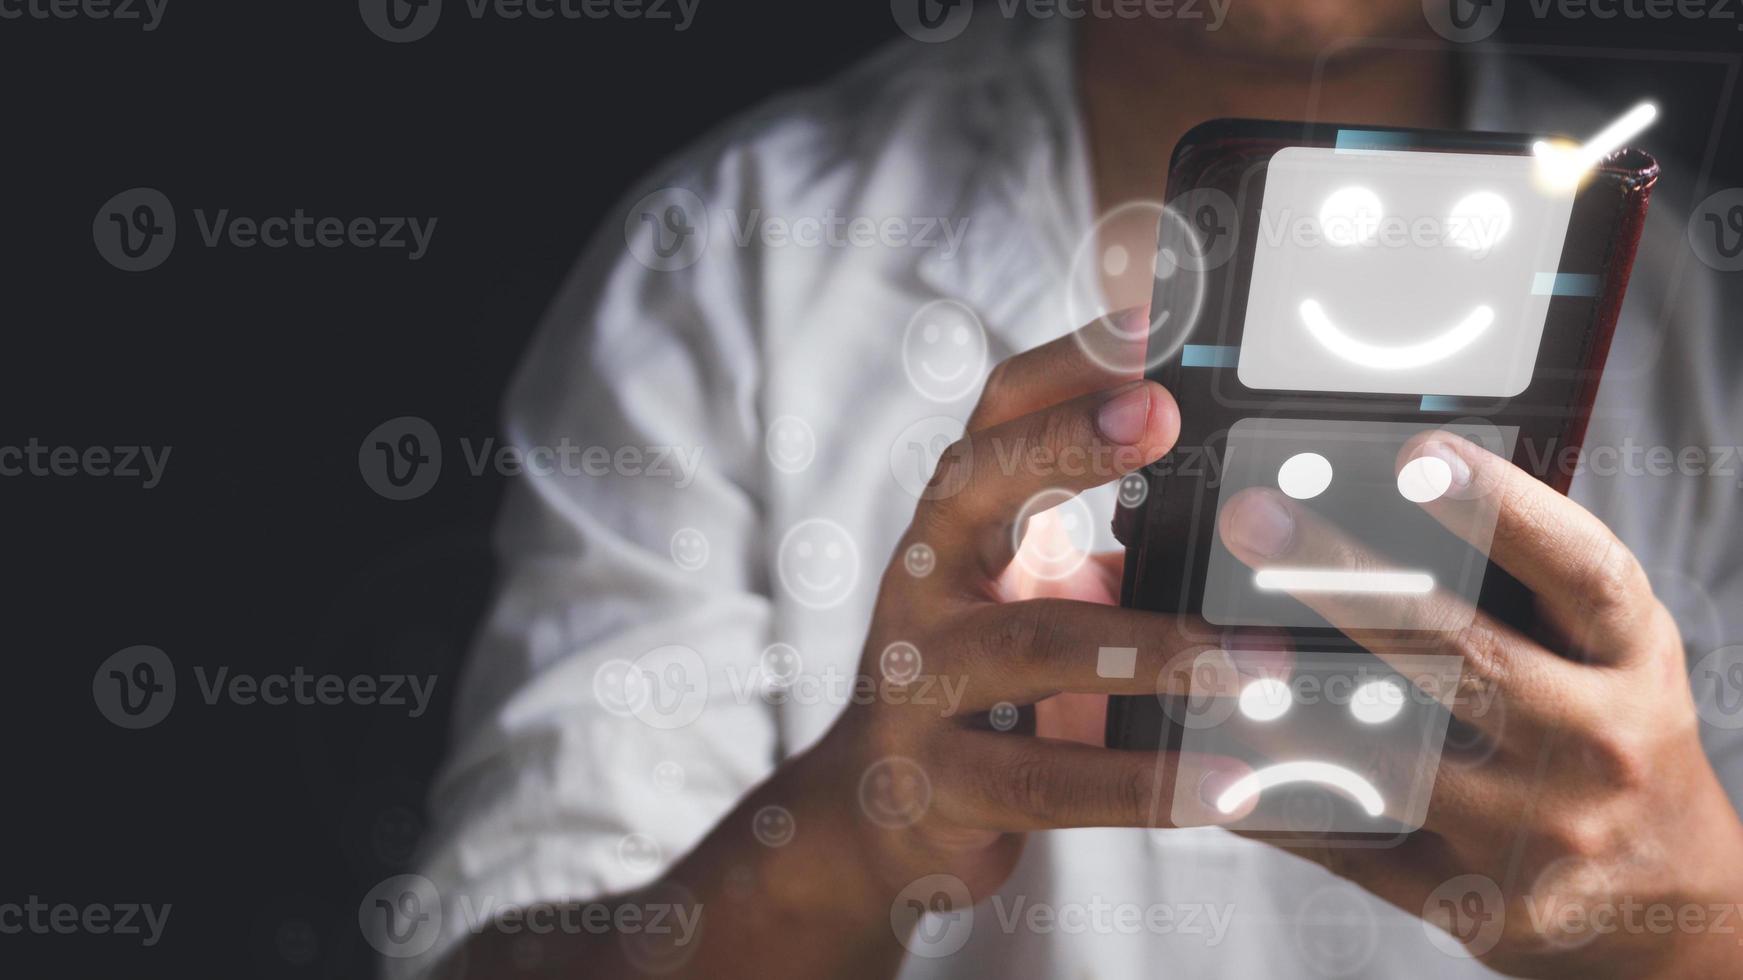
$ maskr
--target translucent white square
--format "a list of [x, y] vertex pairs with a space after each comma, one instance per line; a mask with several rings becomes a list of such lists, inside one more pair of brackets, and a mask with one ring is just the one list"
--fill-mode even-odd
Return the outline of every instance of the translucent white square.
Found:
[[1114, 679], [1129, 679], [1135, 677], [1137, 649], [1130, 647], [1100, 647], [1098, 651], [1097, 672], [1099, 677]]
[[1574, 195], [1539, 182], [1535, 157], [1506, 155], [1287, 147], [1268, 164], [1237, 374], [1243, 384], [1253, 389], [1510, 397], [1524, 390], [1531, 381], [1551, 296], [1536, 287], [1540, 275], [1557, 273]]

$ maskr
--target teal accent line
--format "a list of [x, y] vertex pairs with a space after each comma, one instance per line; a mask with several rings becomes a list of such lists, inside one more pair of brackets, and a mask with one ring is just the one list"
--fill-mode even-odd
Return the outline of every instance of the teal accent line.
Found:
[[1532, 295], [1568, 296], [1575, 297], [1592, 297], [1597, 295], [1599, 290], [1599, 276], [1590, 274], [1554, 273], [1539, 272], [1533, 276]]
[[1234, 367], [1238, 364], [1239, 346], [1195, 345], [1184, 345], [1182, 352], [1182, 367]]
[[1395, 132], [1339, 129], [1337, 133], [1334, 149], [1339, 152], [1370, 150], [1402, 150], [1410, 148], [1412, 140], [1408, 134]]
[[1446, 412], [1455, 411], [1458, 406], [1458, 400], [1450, 396], [1438, 395], [1426, 395], [1421, 398], [1419, 410], [1423, 411]]

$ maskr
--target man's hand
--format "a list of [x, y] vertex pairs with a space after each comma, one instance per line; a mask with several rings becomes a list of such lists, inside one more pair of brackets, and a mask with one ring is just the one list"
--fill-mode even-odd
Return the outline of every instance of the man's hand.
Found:
[[[1413, 630], [1441, 630], [1437, 649], [1424, 650], [1421, 631], [1343, 630], [1379, 657], [1428, 652], [1457, 653], [1464, 662], [1463, 691], [1450, 707], [1457, 723], [1473, 726], [1487, 747], [1479, 760], [1443, 760], [1425, 828], [1394, 850], [1322, 849], [1308, 855], [1402, 908], [1437, 920], [1436, 888], [1461, 875], [1482, 875], [1498, 885], [1506, 920], [1499, 936], [1462, 934], [1486, 963], [1505, 972], [1538, 976], [1736, 976], [1743, 968], [1737, 928], [1718, 932], [1713, 909], [1743, 902], [1743, 828], [1702, 752], [1679, 632], [1632, 553], [1593, 515], [1507, 462], [1456, 436], [1431, 432], [1407, 445], [1397, 465], [1426, 453], [1441, 457], [1454, 473], [1453, 490], [1424, 507], [1452, 530], [1467, 525], [1451, 516], [1479, 499], [1499, 512], [1490, 557], [1537, 595], [1542, 628], [1528, 637], [1447, 595], [1394, 599], [1319, 593], [1297, 596], [1334, 625], [1353, 619], [1359, 603], [1394, 602]], [[1360, 547], [1281, 493], [1255, 487], [1234, 497], [1218, 519], [1221, 538], [1245, 564], [1361, 568], [1372, 560]]]

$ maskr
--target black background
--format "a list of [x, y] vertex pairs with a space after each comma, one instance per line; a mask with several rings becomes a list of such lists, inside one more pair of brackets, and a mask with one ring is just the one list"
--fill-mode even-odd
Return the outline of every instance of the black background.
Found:
[[[0, 445], [173, 446], [164, 482], [152, 491], [124, 479], [17, 477], [0, 480], [5, 536], [4, 768], [0, 902], [173, 904], [163, 942], [149, 950], [125, 936], [0, 936], [0, 973], [50, 975], [364, 977], [375, 968], [357, 927], [357, 901], [380, 879], [407, 868], [428, 779], [442, 752], [457, 666], [492, 587], [488, 536], [503, 481], [468, 473], [456, 445], [495, 435], [498, 397], [533, 326], [589, 234], [621, 225], [620, 199], [652, 165], [771, 92], [820, 81], [897, 33], [887, 4], [703, 2], [688, 32], [650, 21], [473, 21], [456, 0], [429, 38], [395, 46], [367, 31], [353, 2], [171, 2], [156, 32], [117, 22], [0, 20], [5, 204], [0, 213], [0, 322], [5, 332]], [[192, 211], [286, 216], [299, 207], [318, 217], [413, 215], [440, 219], [427, 257], [411, 263], [403, 251], [203, 248]], [[317, 674], [436, 673], [435, 706], [416, 720], [400, 708], [205, 705], [193, 668], [264, 674], [300, 667]], [[113, 194], [140, 185], [165, 192], [182, 223], [175, 253], [156, 271], [128, 274], [110, 267], [92, 246], [91, 219]], [[372, 493], [358, 474], [357, 447], [376, 424], [406, 414], [433, 422], [449, 456], [436, 488], [414, 501], [392, 502]], [[171, 716], [143, 732], [113, 727], [92, 704], [92, 673], [109, 654], [137, 643], [161, 647], [174, 660], [180, 690]], [[1524, 40], [1736, 51], [1734, 24], [1601, 25], [1528, 24]], [[1582, 80], [1592, 88], [1639, 92], [1640, 73], [1605, 71]], [[1710, 114], [1695, 132], [1665, 131], [1664, 146], [1700, 146]]]

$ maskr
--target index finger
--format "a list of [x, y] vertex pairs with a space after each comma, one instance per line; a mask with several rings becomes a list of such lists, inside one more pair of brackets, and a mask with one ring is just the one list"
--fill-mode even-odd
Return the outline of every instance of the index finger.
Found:
[[1446, 480], [1445, 492], [1420, 505], [1450, 530], [1463, 536], [1466, 523], [1456, 519], [1461, 508], [1480, 498], [1498, 514], [1488, 556], [1535, 594], [1550, 625], [1585, 654], [1603, 663], [1625, 662], [1658, 610], [1646, 572], [1630, 550], [1598, 517], [1508, 461], [1457, 435], [1435, 430], [1407, 443], [1399, 455], [1399, 469], [1425, 459], [1437, 482]]

